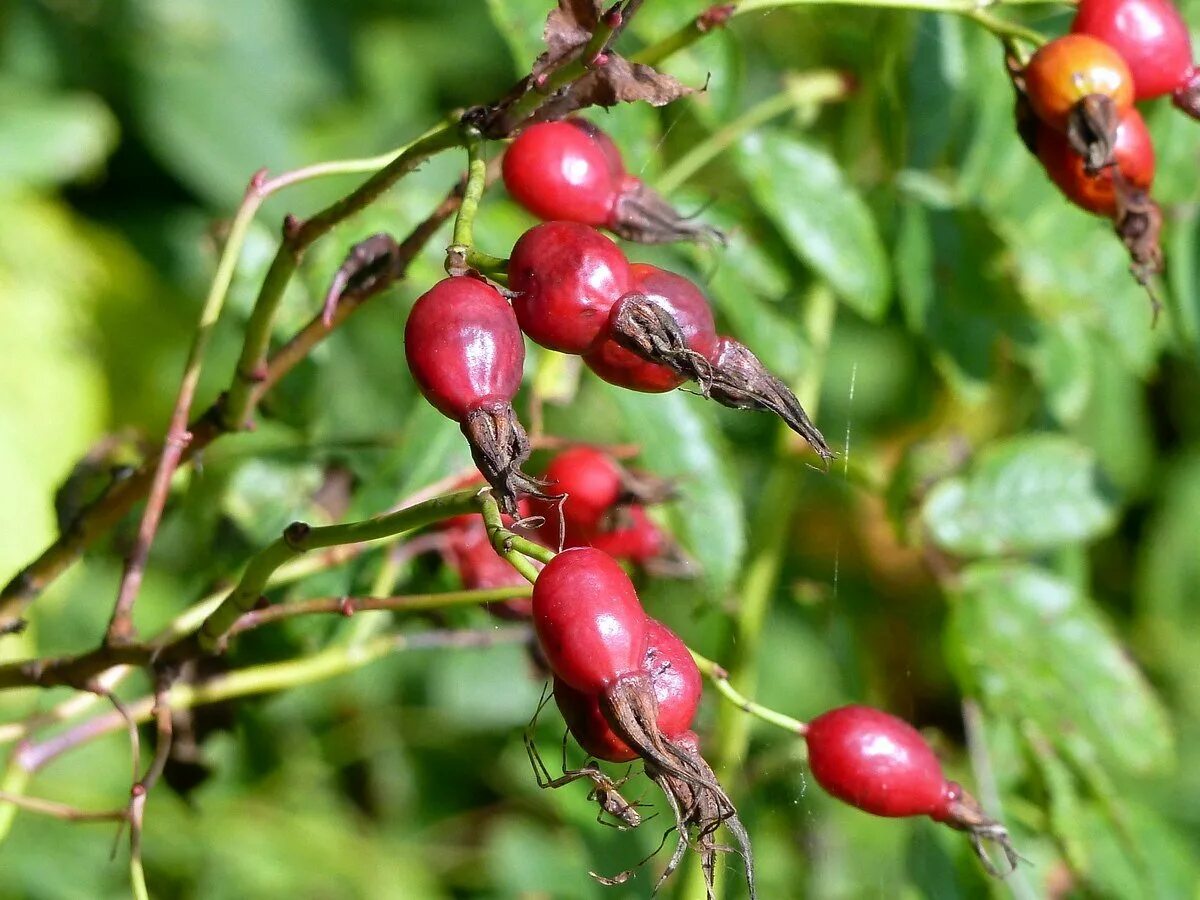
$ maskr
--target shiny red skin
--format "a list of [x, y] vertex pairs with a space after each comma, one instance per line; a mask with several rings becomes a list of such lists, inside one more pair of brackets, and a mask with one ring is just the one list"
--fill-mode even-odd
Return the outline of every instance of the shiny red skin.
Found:
[[940, 819], [945, 816], [956, 785], [945, 780], [938, 759], [917, 730], [907, 723], [882, 711], [870, 707], [851, 705], [827, 712], [811, 721], [806, 734], [810, 768], [816, 781], [831, 795], [866, 812], [885, 817], [929, 816]]
[[1102, 94], [1111, 98], [1119, 114], [1129, 109], [1134, 99], [1133, 76], [1121, 55], [1113, 48], [1091, 36], [1083, 34], [1067, 34], [1044, 45], [1031, 58], [1024, 71], [1025, 89], [1032, 108], [1042, 122], [1059, 131], [1066, 131], [1071, 110], [1085, 95]]
[[697, 711], [703, 688], [702, 676], [686, 645], [669, 627], [647, 616], [646, 625], [646, 648], [642, 668], [650, 677], [658, 705], [658, 727], [662, 733], [671, 738], [689, 729]]
[[615, 145], [601, 132], [603, 140], [596, 138], [594, 126], [578, 120], [537, 123], [523, 130], [505, 152], [502, 164], [503, 179], [510, 195], [533, 214], [544, 220], [566, 220], [594, 226], [604, 226], [609, 220], [624, 173]]
[[553, 221], [536, 226], [525, 233], [514, 246], [508, 265], [509, 287], [518, 294], [512, 304], [522, 330], [537, 343], [550, 349], [581, 355], [595, 341], [616, 301], [631, 288], [632, 280], [629, 264], [615, 243], [590, 227], [573, 222]]
[[[653, 619], [647, 619], [647, 645], [643, 661], [643, 671], [650, 676], [658, 707], [658, 728], [667, 738], [678, 741], [689, 735], [695, 738], [688, 730], [695, 715], [702, 692], [702, 677], [685, 645], [669, 628]], [[556, 677], [554, 684], [555, 700], [572, 734], [585, 751], [598, 759], [614, 762], [632, 761], [638, 756], [613, 730], [603, 715], [597, 697], [574, 689]]]
[[418, 299], [411, 310], [405, 329], [404, 342], [408, 365], [419, 388], [432, 405], [449, 418], [461, 421], [469, 411], [487, 402], [511, 401], [520, 386], [525, 350], [520, 328], [512, 309], [494, 288], [470, 276], [443, 279]]
[[646, 513], [641, 505], [631, 505], [622, 512], [627, 523], [611, 530], [595, 534], [591, 539], [591, 545], [618, 559], [623, 559], [641, 566], [661, 556], [665, 549], [666, 539], [662, 530]]
[[[711, 361], [717, 345], [717, 334], [710, 304], [698, 287], [687, 278], [651, 265], [638, 263], [630, 266], [634, 281], [633, 291], [649, 297], [654, 303], [670, 312], [680, 326], [689, 348]], [[669, 391], [684, 383], [687, 379], [668, 367], [651, 363], [602, 334], [596, 345], [583, 356], [589, 368], [607, 382], [629, 389], [652, 393]], [[609, 312], [610, 321], [619, 313], [622, 297]]]
[[[1038, 156], [1051, 179], [1068, 199], [1078, 206], [1092, 213], [1112, 217], [1118, 209], [1111, 170], [1105, 169], [1095, 176], [1086, 174], [1083, 158], [1071, 147], [1065, 135], [1043, 127], [1038, 129], [1037, 146]], [[1119, 122], [1114, 150], [1116, 163], [1124, 178], [1134, 186], [1149, 191], [1155, 175], [1155, 155], [1151, 137], [1140, 114], [1133, 108], [1123, 114]]]
[[645, 649], [646, 617], [632, 582], [614, 559], [601, 551], [581, 547], [565, 550], [548, 563], [537, 579], [532, 596], [533, 621], [542, 651], [551, 670], [573, 688], [597, 696], [617, 679], [640, 668]]
[[556, 546], [559, 540], [559, 508], [566, 536], [566, 546], [577, 546], [586, 544], [597, 529], [605, 513], [617, 503], [623, 491], [623, 473], [619, 464], [607, 454], [594, 448], [581, 446], [563, 451], [552, 459], [542, 477], [548, 484], [547, 493], [567, 495], [561, 506], [550, 506], [539, 532], [542, 539]]
[[[446, 561], [459, 573], [464, 589], [479, 590], [507, 587], [524, 587], [528, 582], [511, 565], [497, 554], [491, 544], [481, 517], [475, 516], [473, 521], [448, 530], [445, 551]], [[486, 608], [498, 618], [511, 619], [528, 619], [533, 611], [530, 597], [515, 597], [486, 604]]]
[[1185, 83], [1193, 72], [1192, 48], [1188, 28], [1177, 8], [1168, 0], [1080, 0], [1070, 31], [1092, 36], [1114, 48], [1124, 59], [1132, 73], [1136, 100], [1143, 100], [1169, 94]]

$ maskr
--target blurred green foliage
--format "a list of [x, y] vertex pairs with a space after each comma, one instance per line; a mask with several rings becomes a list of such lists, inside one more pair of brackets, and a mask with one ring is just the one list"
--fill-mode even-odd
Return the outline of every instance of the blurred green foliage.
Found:
[[[1166, 313], [1157, 328], [1110, 229], [1061, 200], [1017, 141], [999, 42], [975, 25], [947, 16], [837, 7], [754, 13], [670, 61], [665, 68], [708, 92], [663, 110], [631, 107], [590, 114], [618, 139], [631, 170], [652, 182], [682, 154], [781, 86], [784, 74], [829, 65], [853, 74], [859, 89], [847, 103], [764, 124], [714, 160], [675, 195], [733, 233], [728, 248], [630, 248], [631, 255], [690, 274], [708, 288], [721, 322], [791, 382], [819, 375], [820, 424], [842, 456], [825, 474], [780, 444], [770, 418], [715, 409], [696, 396], [625, 394], [532, 351], [528, 374], [570, 399], [545, 411], [551, 434], [640, 445], [642, 467], [680, 478], [682, 496], [666, 517], [705, 571], [703, 580], [645, 582], [646, 604], [702, 651], [724, 660], [748, 564], [776, 545], [778, 573], [758, 662], [761, 700], [803, 718], [850, 700], [880, 705], [928, 729], [954, 777], [996, 796], [1028, 865], [1003, 884], [984, 877], [962, 837], [925, 823], [878, 820], [840, 806], [809, 784], [800, 743], [757, 722], [729, 787], [755, 840], [764, 897], [1195, 897], [1200, 886], [1200, 415], [1200, 185], [1195, 176], [1200, 129], [1161, 104], [1148, 112], [1161, 163], [1156, 193], [1168, 213]], [[0, 13], [0, 535], [0, 570], [15, 571], [56, 534], [53, 493], [102, 435], [119, 434], [110, 457], [76, 475], [61, 499], [67, 515], [161, 435], [226, 220], [254, 171], [382, 152], [407, 140], [454, 108], [488, 100], [529, 67], [549, 0], [11, 0]], [[520, 742], [542, 687], [519, 648], [402, 654], [329, 682], [194, 712], [201, 756], [150, 797], [146, 843], [149, 885], [157, 897], [646, 897], [652, 876], [604, 889], [585, 874], [619, 872], [656, 847], [662, 818], [630, 835], [599, 827], [582, 786], [538, 792]], [[148, 634], [229, 575], [294, 517], [318, 522], [369, 515], [467, 462], [457, 430], [416, 396], [399, 345], [405, 309], [440, 273], [439, 235], [400, 287], [372, 303], [301, 364], [266, 401], [257, 432], [223, 439], [178, 479], [137, 611]], [[126, 896], [126, 866], [109, 860], [112, 830], [21, 815], [0, 850], [2, 898]], [[6, 658], [85, 650], [103, 634], [132, 520], [46, 593], [26, 634], [0, 644]], [[308, 319], [348, 246], [376, 230], [404, 234], [446, 192], [464, 161], [441, 156], [312, 251], [280, 317], [281, 338]], [[344, 178], [303, 186], [269, 202], [249, 241], [201, 385], [204, 405], [224, 386], [283, 212], [309, 212], [353, 186]], [[117, 806], [128, 793], [128, 743], [116, 734], [57, 760], [33, 781], [29, 792], [94, 809]], [[230, 666], [301, 656], [388, 624], [365, 616], [348, 621], [296, 620], [245, 637]], [[280, 598], [367, 591], [382, 559], [373, 554], [280, 591]], [[494, 189], [475, 230], [483, 248], [502, 255], [531, 220]], [[630, 44], [662, 37], [705, 6], [690, 0], [655, 0], [636, 18]], [[793, 471], [797, 510], [777, 536], [757, 533], [771, 470]], [[401, 565], [396, 590], [452, 588], [455, 578], [428, 555]], [[827, 285], [840, 301], [831, 346], [814, 349], [805, 316]], [[10, 721], [65, 697], [57, 691], [0, 696], [0, 720]], [[457, 609], [401, 626], [487, 626], [482, 611]], [[1066, 28], [1066, 13], [1039, 5], [1021, 18], [1051, 34]], [[562, 727], [549, 710], [537, 733], [552, 768]], [[713, 748], [717, 698], [707, 698], [698, 730]], [[962, 699], [981, 723], [966, 753]]]

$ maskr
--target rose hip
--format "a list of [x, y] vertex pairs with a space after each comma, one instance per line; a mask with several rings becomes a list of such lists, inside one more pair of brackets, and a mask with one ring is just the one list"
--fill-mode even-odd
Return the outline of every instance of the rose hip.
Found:
[[1132, 75], [1137, 101], [1169, 94], [1184, 86], [1194, 73], [1190, 36], [1187, 26], [1177, 8], [1168, 0], [1080, 0], [1071, 28], [1072, 32], [1091, 36], [1110, 46], [1124, 59]]
[[1040, 128], [1037, 137], [1037, 155], [1051, 179], [1067, 198], [1082, 209], [1112, 218], [1118, 211], [1118, 191], [1113, 172], [1114, 167], [1125, 184], [1119, 190], [1135, 189], [1148, 192], [1152, 184], [1155, 172], [1155, 153], [1150, 135], [1140, 114], [1133, 108], [1123, 114], [1118, 125], [1113, 151], [1114, 166], [1104, 168], [1094, 175], [1087, 173], [1085, 160], [1071, 145], [1065, 136], [1048, 128]]
[[539, 123], [526, 128], [510, 145], [503, 158], [502, 171], [506, 188], [515, 200], [535, 215], [545, 220], [565, 220], [592, 226], [604, 226], [609, 220], [616, 202], [618, 189], [624, 174], [619, 155], [609, 140], [607, 148], [598, 140], [594, 129], [581, 120], [569, 119], [564, 121]]
[[530, 445], [511, 403], [520, 385], [524, 358], [524, 344], [515, 314], [499, 293], [485, 282], [469, 277], [444, 278], [415, 302], [405, 327], [404, 344], [407, 363], [422, 394], [444, 415], [459, 422], [470, 445], [476, 465], [492, 487], [503, 510], [515, 514], [517, 492], [540, 495], [537, 483], [524, 474], [520, 468], [530, 454]]
[[956, 783], [945, 780], [939, 760], [918, 731], [909, 724], [882, 711], [854, 704], [827, 712], [809, 722], [806, 734], [810, 768], [816, 781], [831, 795], [864, 811], [884, 817], [926, 816], [968, 833], [981, 859], [990, 867], [980, 843], [984, 837], [998, 842], [1012, 867], [1017, 859], [1004, 828], [984, 815], [977, 802]]
[[508, 265], [509, 287], [518, 294], [512, 304], [521, 329], [536, 342], [550, 349], [577, 354], [585, 352], [596, 339], [616, 301], [630, 289], [632, 278], [629, 265], [620, 249], [608, 238], [591, 228], [574, 222], [555, 221], [536, 226], [525, 233], [514, 246]]
[[619, 299], [610, 311], [609, 319], [596, 344], [584, 355], [585, 363], [604, 380], [625, 388], [646, 392], [664, 392], [674, 389], [690, 378], [702, 381], [708, 374], [709, 360], [715, 351], [717, 336], [711, 308], [703, 293], [687, 278], [647, 264], [635, 264], [631, 266], [633, 290]]
[[605, 226], [625, 239], [645, 243], [661, 243], [695, 239], [723, 240], [718, 230], [680, 215], [665, 199], [638, 178], [627, 174], [617, 146], [600, 128], [582, 118], [532, 124], [516, 138], [505, 153], [502, 169], [506, 187], [514, 199], [535, 215], [545, 220], [564, 220], [591, 226]]
[[610, 556], [591, 548], [572, 548], [559, 553], [539, 575], [532, 596], [534, 626], [543, 652], [552, 670], [571, 687], [592, 695], [601, 694], [622, 676], [639, 673], [645, 649], [646, 618], [635, 590], [627, 575]]
[[[657, 703], [659, 728], [668, 739], [676, 742], [677, 735], [687, 732], [694, 718], [702, 692], [702, 678], [687, 648], [674, 632], [661, 623], [648, 618], [646, 622], [647, 644], [641, 668], [649, 676]], [[605, 718], [597, 697], [574, 689], [560, 679], [555, 678], [554, 697], [572, 734], [583, 749], [596, 758], [614, 762], [624, 762], [637, 758], [638, 754], [615, 733]]]

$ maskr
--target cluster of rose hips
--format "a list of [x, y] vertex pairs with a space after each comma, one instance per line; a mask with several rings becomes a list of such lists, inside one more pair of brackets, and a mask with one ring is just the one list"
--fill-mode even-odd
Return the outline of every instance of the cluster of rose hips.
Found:
[[[473, 274], [446, 278], [416, 300], [405, 327], [405, 349], [409, 367], [421, 391], [439, 411], [460, 423], [476, 462], [506, 512], [515, 514], [517, 495], [547, 496], [521, 468], [530, 453], [529, 441], [511, 405], [521, 380], [524, 357], [523, 334], [548, 349], [582, 356], [588, 367], [612, 384], [639, 391], [664, 392], [694, 379], [702, 394], [729, 407], [767, 410], [781, 417], [826, 459], [833, 455], [789, 388], [765, 368], [752, 351], [731, 337], [718, 335], [708, 300], [690, 280], [649, 265], [631, 264], [617, 245], [585, 222], [596, 221], [599, 209], [620, 210], [631, 206], [622, 200], [637, 180], [613, 175], [620, 159], [610, 140], [599, 131], [561, 122], [532, 125], [516, 139], [508, 152], [520, 154], [529, 141], [537, 145], [542, 178], [521, 181], [515, 173], [525, 168], [506, 164], [505, 171], [533, 208], [582, 219], [549, 221], [530, 229], [517, 241], [507, 265], [509, 303], [498, 287]], [[582, 137], [591, 154], [579, 153], [575, 143], [544, 141], [548, 128]], [[670, 216], [658, 215], [658, 238], [682, 236]], [[623, 220], [610, 211], [603, 221], [614, 226]], [[648, 227], [624, 232], [649, 239]], [[642, 200], [653, 193], [643, 186], [633, 190]], [[646, 202], [632, 205], [648, 217]], [[556, 147], [560, 156], [550, 161], [547, 152]], [[589, 203], [593, 195], [603, 196], [603, 202]]]
[[[628, 175], [613, 141], [588, 122], [571, 120], [531, 125], [515, 139], [504, 158], [504, 180], [513, 197], [545, 220], [519, 238], [506, 265], [506, 289], [474, 273], [446, 278], [416, 300], [405, 329], [405, 352], [417, 386], [439, 411], [460, 423], [480, 472], [502, 507], [505, 523], [562, 550], [539, 571], [530, 599], [515, 598], [492, 607], [499, 615], [531, 617], [543, 659], [553, 674], [555, 700], [571, 733], [589, 756], [614, 763], [642, 759], [646, 774], [662, 788], [674, 813], [679, 841], [662, 877], [674, 871], [689, 846], [699, 851], [710, 890], [719, 851], [714, 835], [722, 824], [733, 834], [754, 897], [751, 843], [733, 805], [702, 756], [692, 725], [702, 691], [701, 674], [687, 646], [670, 629], [646, 615], [633, 584], [616, 559], [642, 565], [662, 555], [668, 539], [645, 513], [644, 504], [664, 498], [663, 484], [632, 475], [598, 450], [578, 446], [555, 457], [539, 479], [521, 470], [532, 449], [511, 404], [521, 383], [525, 335], [547, 349], [581, 356], [588, 369], [613, 385], [645, 392], [665, 392], [693, 380], [702, 395], [728, 406], [773, 411], [827, 460], [833, 454], [790, 390], [737, 340], [717, 333], [711, 308], [700, 289], [683, 276], [629, 260], [596, 226], [642, 242], [718, 237], [718, 232], [684, 219], [641, 181]], [[946, 781], [936, 756], [912, 726], [875, 709], [848, 707], [825, 713], [804, 728], [814, 778], [836, 798], [882, 817], [926, 815], [969, 833], [978, 850], [982, 838], [996, 839], [1014, 864], [1006, 833], [955, 783]], [[476, 517], [448, 522], [446, 554], [469, 588], [516, 586], [521, 579], [493, 550], [486, 530]], [[550, 786], [588, 776], [603, 809], [633, 827], [641, 818], [593, 763], [554, 780], [536, 760], [539, 783]]]
[[1013, 70], [1018, 93], [1018, 124], [1023, 138], [1061, 192], [1079, 208], [1112, 219], [1133, 260], [1135, 272], [1142, 281], [1162, 268], [1158, 239], [1162, 215], [1148, 195], [1156, 172], [1153, 141], [1134, 103], [1170, 94], [1178, 108], [1200, 119], [1200, 74], [1194, 66], [1188, 28], [1170, 0], [1080, 0], [1070, 33], [1041, 47], [1022, 70]]
[[[520, 498], [517, 517], [501, 515], [505, 526], [550, 548], [592, 546], [617, 559], [653, 573], [681, 572], [681, 552], [671, 537], [646, 513], [646, 505], [666, 500], [672, 492], [670, 483], [646, 474], [631, 472], [605, 451], [587, 446], [576, 446], [558, 453], [548, 464], [540, 479], [561, 498], [550, 502]], [[441, 524], [441, 550], [449, 566], [457, 572], [465, 589], [475, 590], [525, 586], [525, 579], [493, 550], [487, 531], [479, 515], [462, 515], [447, 520]], [[529, 618], [531, 601], [523, 596], [488, 603], [488, 610], [501, 618]], [[462, 487], [483, 483], [481, 476], [462, 483]]]

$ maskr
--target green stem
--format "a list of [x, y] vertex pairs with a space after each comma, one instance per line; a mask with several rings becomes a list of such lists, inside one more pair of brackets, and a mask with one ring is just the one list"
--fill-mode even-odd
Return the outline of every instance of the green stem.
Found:
[[744, 0], [733, 13], [736, 18], [749, 13], [769, 11], [794, 6], [811, 6], [834, 5], [842, 6], [967, 14], [986, 6], [1015, 6], [1061, 4], [1061, 0], [969, 0]]
[[[18, 752], [14, 751], [9, 757], [0, 784], [0, 791], [11, 797], [23, 796], [25, 790], [32, 776], [31, 772], [19, 764]], [[18, 806], [11, 802], [1, 802], [0, 807], [0, 845], [7, 838], [18, 811]]]
[[451, 246], [447, 248], [445, 270], [452, 276], [462, 275], [470, 271], [475, 271], [500, 281], [507, 282], [507, 260], [477, 250], [474, 243], [473, 228], [480, 202], [488, 182], [488, 168], [485, 152], [485, 143], [478, 129], [466, 125], [463, 130], [463, 141], [468, 153], [468, 168], [464, 191], [454, 225]]
[[150, 900], [150, 895], [147, 888], [143, 864], [140, 854], [130, 856], [130, 875], [131, 893], [135, 900]]
[[452, 242], [453, 246], [464, 248], [464, 252], [468, 252], [474, 246], [473, 235], [474, 221], [485, 186], [487, 165], [484, 153], [484, 143], [478, 129], [466, 126], [463, 131], [463, 140], [468, 156], [467, 180], [462, 200], [454, 224]]
[[679, 187], [719, 155], [734, 145], [745, 135], [770, 120], [793, 110], [844, 99], [850, 93], [850, 83], [844, 75], [832, 70], [819, 70], [794, 76], [788, 79], [785, 89], [754, 105], [740, 116], [713, 133], [682, 156], [657, 180], [656, 187], [661, 193], [667, 194]]
[[287, 529], [282, 537], [256, 555], [249, 563], [239, 583], [220, 606], [209, 617], [197, 633], [201, 650], [212, 652], [218, 648], [223, 638], [241, 616], [254, 607], [275, 570], [290, 560], [310, 550], [344, 544], [355, 544], [394, 536], [446, 518], [472, 512], [476, 508], [478, 489], [466, 489], [429, 500], [393, 513], [358, 522], [314, 528], [296, 522]]
[[1026, 42], [1036, 48], [1047, 43], [1047, 37], [1036, 30], [994, 15], [982, 9], [974, 9], [960, 13], [964, 17], [978, 24], [998, 37], [1007, 42], [1018, 40]]
[[[197, 684], [176, 683], [164, 697], [171, 710], [180, 710], [241, 697], [274, 692], [318, 682], [356, 670], [393, 653], [419, 649], [452, 648], [460, 649], [489, 647], [497, 644], [528, 641], [530, 634], [528, 627], [513, 626], [474, 631], [436, 631], [377, 636], [359, 645], [336, 645], [312, 656], [240, 669]], [[99, 737], [125, 727], [125, 719], [116, 713], [109, 713], [86, 721], [67, 732], [23, 749], [20, 768], [25, 774], [38, 770], [63, 753]], [[130, 719], [139, 723], [152, 719], [155, 701], [154, 696], [146, 696], [126, 704]]]
[[655, 67], [667, 58], [688, 47], [710, 32], [724, 26], [733, 11], [734, 4], [717, 4], [700, 14], [678, 30], [648, 46], [632, 57], [634, 62]]
[[702, 674], [710, 679], [720, 694], [742, 712], [796, 735], [802, 736], [807, 733], [808, 728], [807, 723], [769, 708], [749, 699], [732, 685], [727, 671], [718, 664], [689, 648], [691, 654]]
[[478, 502], [491, 543], [496, 552], [509, 562], [519, 573], [531, 583], [536, 582], [537, 570], [529, 561], [528, 557], [547, 563], [555, 556], [554, 551], [521, 537], [505, 527], [499, 507], [489, 490], [479, 494]]
[[342, 221], [371, 204], [397, 181], [433, 155], [463, 142], [461, 131], [455, 124], [442, 124], [412, 143], [357, 189], [302, 223], [285, 224], [285, 235], [267, 273], [247, 325], [235, 375], [222, 407], [222, 420], [225, 427], [234, 430], [242, 428], [250, 411], [255, 386], [262, 377], [275, 317], [285, 290], [297, 268], [306, 248]]

